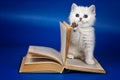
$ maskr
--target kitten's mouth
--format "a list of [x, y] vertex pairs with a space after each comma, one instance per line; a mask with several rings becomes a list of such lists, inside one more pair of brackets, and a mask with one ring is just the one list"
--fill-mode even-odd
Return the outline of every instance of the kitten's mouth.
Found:
[[79, 21], [80, 24], [85, 24], [89, 22], [87, 22]]

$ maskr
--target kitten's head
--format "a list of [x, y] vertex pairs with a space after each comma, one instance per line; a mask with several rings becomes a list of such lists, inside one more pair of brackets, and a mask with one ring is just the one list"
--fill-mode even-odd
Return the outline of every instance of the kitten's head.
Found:
[[69, 18], [70, 22], [71, 25], [73, 22], [74, 22], [78, 24], [79, 25], [81, 26], [79, 27], [89, 27], [94, 25], [96, 13], [95, 12], [95, 6], [93, 5], [89, 6], [91, 7], [77, 6], [74, 2], [71, 7], [71, 10]]

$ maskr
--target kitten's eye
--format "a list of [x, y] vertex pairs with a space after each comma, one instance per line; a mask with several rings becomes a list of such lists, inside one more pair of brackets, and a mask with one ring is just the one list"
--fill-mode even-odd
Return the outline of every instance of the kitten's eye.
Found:
[[77, 17], [79, 17], [79, 14], [74, 15]]
[[84, 17], [85, 18], [87, 18], [89, 16], [85, 14]]

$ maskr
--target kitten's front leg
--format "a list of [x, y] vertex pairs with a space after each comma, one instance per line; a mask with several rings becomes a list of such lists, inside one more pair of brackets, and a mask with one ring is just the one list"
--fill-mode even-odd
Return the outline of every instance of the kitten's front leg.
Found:
[[89, 47], [91, 48], [87, 48], [85, 51], [85, 62], [88, 64], [95, 64], [95, 62], [93, 58], [93, 47]]
[[73, 44], [70, 43], [69, 49], [68, 52], [67, 58], [72, 59], [74, 59], [74, 55], [75, 47], [74, 48]]
[[95, 64], [95, 60], [94, 62], [93, 58], [86, 58], [85, 61], [87, 64]]
[[77, 25], [74, 21], [71, 26], [73, 27], [73, 31], [75, 32], [77, 28], [78, 24]]

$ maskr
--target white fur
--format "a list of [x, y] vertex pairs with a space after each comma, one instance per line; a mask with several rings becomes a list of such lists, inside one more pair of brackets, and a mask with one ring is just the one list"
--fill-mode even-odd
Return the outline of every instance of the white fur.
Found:
[[[69, 53], [67, 57], [70, 58], [81, 57], [79, 58], [84, 59], [87, 64], [93, 64], [95, 63], [93, 59], [94, 44], [95, 42], [94, 32], [94, 28], [92, 26], [94, 25], [96, 13], [95, 15], [95, 6], [93, 5], [89, 6], [91, 7], [77, 6], [74, 2], [72, 5], [70, 14], [69, 19], [71, 26], [74, 21], [77, 25], [78, 23], [78, 27], [74, 28], [76, 30], [75, 32], [73, 31], [72, 33], [70, 46], [69, 51]], [[86, 18], [84, 18], [85, 13], [86, 14], [89, 16]], [[79, 14], [79, 17], [76, 17], [76, 14]], [[80, 18], [82, 18], [81, 22], [80, 19]], [[83, 53], [80, 52], [82, 51]]]

